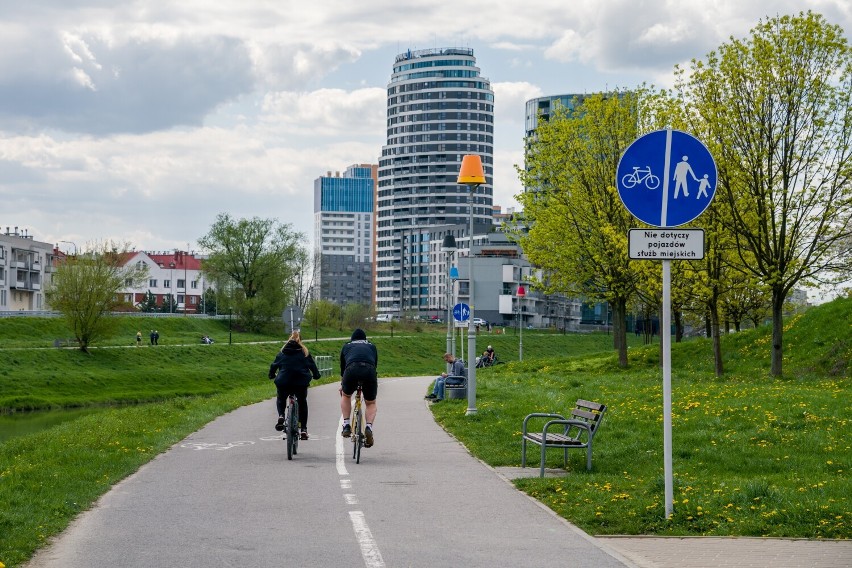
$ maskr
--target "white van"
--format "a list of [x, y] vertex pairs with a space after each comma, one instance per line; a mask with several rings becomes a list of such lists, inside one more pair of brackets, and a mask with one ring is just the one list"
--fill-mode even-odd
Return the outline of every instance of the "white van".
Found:
[[376, 317], [376, 321], [379, 322], [390, 322], [394, 321], [395, 318], [393, 314], [385, 313], [381, 313], [383, 314], [378, 314]]

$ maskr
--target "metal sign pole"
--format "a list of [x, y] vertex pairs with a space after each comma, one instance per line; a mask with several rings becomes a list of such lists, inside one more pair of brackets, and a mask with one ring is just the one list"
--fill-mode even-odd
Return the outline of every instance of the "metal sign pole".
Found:
[[666, 519], [673, 514], [673, 480], [671, 402], [671, 283], [671, 260], [662, 260], [662, 266], [663, 290], [662, 294], [663, 310], [663, 320], [660, 328], [663, 354], [663, 395], [664, 449], [665, 509]]

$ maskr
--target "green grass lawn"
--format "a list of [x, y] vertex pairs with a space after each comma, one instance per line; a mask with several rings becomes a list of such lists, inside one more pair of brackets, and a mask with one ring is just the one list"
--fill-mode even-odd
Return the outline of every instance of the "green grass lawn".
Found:
[[[521, 479], [515, 484], [591, 534], [756, 535], [850, 539], [851, 498], [849, 374], [852, 357], [852, 299], [819, 307], [789, 322], [785, 340], [785, 379], [768, 378], [768, 329], [762, 328], [724, 338], [726, 375], [715, 379], [710, 341], [694, 340], [673, 346], [673, 448], [675, 504], [673, 517], [665, 520], [663, 499], [662, 392], [658, 345], [631, 344], [628, 370], [619, 369], [611, 349], [612, 337], [604, 334], [564, 335], [524, 331], [524, 362], [517, 361], [517, 335], [480, 335], [477, 351], [491, 343], [507, 364], [478, 371], [477, 415], [465, 416], [465, 401], [447, 401], [431, 406], [437, 420], [480, 458], [493, 466], [520, 466], [520, 430], [524, 415], [538, 411], [568, 411], [578, 397], [603, 402], [609, 406], [595, 446], [593, 472], [586, 472], [583, 451], [569, 452], [569, 474], [559, 479]], [[195, 345], [195, 336], [221, 328], [221, 322], [180, 318], [158, 328], [164, 337], [175, 337], [175, 344], [141, 348], [128, 347], [124, 331], [90, 353], [43, 347], [56, 333], [56, 323], [28, 318], [30, 328], [0, 324], [0, 413], [18, 409], [107, 405], [105, 410], [0, 444], [0, 563], [17, 566], [109, 488], [179, 440], [228, 410], [273, 396], [266, 373], [283, 336], [234, 334], [233, 346], [222, 340], [211, 346]], [[437, 375], [442, 369], [447, 330], [427, 325], [367, 330], [380, 352], [381, 376]], [[335, 365], [342, 340], [307, 342], [314, 354], [331, 356]], [[330, 329], [317, 334], [319, 338], [346, 337], [350, 332]], [[561, 453], [552, 450], [547, 467], [561, 467]], [[539, 466], [535, 446], [527, 466]], [[140, 325], [133, 321], [121, 325], [127, 332]]]

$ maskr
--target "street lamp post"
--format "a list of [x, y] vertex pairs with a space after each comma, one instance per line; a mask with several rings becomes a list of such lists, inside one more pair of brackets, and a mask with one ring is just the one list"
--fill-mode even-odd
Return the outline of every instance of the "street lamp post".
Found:
[[519, 325], [519, 361], [523, 361], [523, 342], [522, 338], [523, 322], [522, 317], [521, 302], [525, 296], [525, 289], [523, 285], [519, 285], [517, 291], [518, 303]]
[[77, 246], [74, 242], [62, 240], [61, 239], [60, 243], [64, 243], [71, 244], [73, 245], [74, 249], [73, 255], [76, 257], [78, 253], [76, 252], [78, 251]]
[[471, 415], [477, 413], [476, 402], [476, 330], [473, 324], [475, 308], [473, 260], [474, 230], [474, 196], [476, 188], [486, 182], [480, 155], [464, 155], [462, 161], [457, 183], [467, 185], [470, 191], [469, 226], [469, 253], [468, 257], [469, 273], [469, 297], [470, 309], [468, 329], [468, 360], [467, 364], [468, 372], [468, 407], [465, 415]]
[[[450, 295], [451, 299], [450, 304], [455, 306], [456, 302], [456, 294], [455, 283], [458, 279], [459, 275], [457, 267], [452, 266], [449, 273], [450, 279], [450, 286], [451, 284]], [[452, 353], [455, 359], [456, 353], [456, 343], [455, 330], [453, 329], [451, 340], [451, 346], [450, 353]]]
[[[446, 255], [447, 270], [445, 274], [446, 282], [446, 292], [445, 297], [447, 304], [447, 347], [446, 352], [451, 354], [453, 349], [452, 342], [453, 338], [452, 331], [452, 320], [451, 271], [452, 257], [457, 249], [455, 238], [449, 234], [444, 237], [441, 249]], [[451, 364], [447, 361], [447, 373], [450, 374], [451, 370]]]

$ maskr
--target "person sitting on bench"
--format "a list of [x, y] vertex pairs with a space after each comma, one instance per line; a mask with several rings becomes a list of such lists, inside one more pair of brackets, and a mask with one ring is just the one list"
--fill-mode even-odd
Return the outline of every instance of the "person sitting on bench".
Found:
[[464, 384], [466, 373], [463, 361], [454, 357], [452, 353], [445, 353], [443, 359], [452, 366], [449, 374], [445, 372], [436, 378], [435, 384], [432, 392], [424, 398], [433, 402], [438, 402], [444, 398], [445, 394], [445, 385], [460, 385]]

